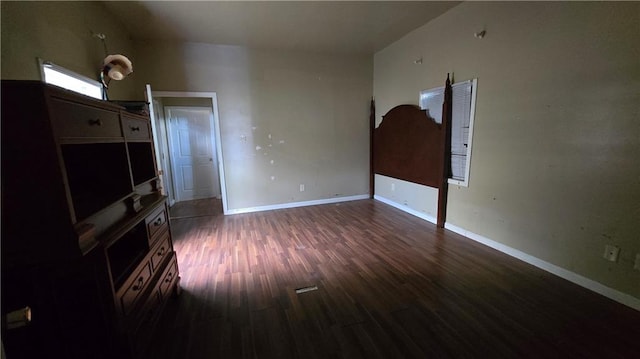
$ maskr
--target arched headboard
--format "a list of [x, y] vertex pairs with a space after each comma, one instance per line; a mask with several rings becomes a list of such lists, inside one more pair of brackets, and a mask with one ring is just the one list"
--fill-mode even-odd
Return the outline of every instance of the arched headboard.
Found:
[[438, 207], [438, 226], [443, 227], [445, 222], [447, 183], [450, 174], [451, 132], [450, 126], [451, 116], [451, 87], [449, 78], [447, 74], [443, 107], [443, 116], [442, 123], [438, 124], [435, 120], [427, 115], [426, 111], [414, 105], [400, 105], [393, 108], [383, 116], [383, 120], [377, 128], [373, 128], [371, 141], [372, 145], [372, 175], [378, 174], [436, 188], [439, 192]]

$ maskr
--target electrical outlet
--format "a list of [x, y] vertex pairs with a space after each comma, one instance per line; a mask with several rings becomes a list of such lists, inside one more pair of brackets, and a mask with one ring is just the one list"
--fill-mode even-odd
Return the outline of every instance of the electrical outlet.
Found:
[[395, 191], [395, 183], [391, 183], [391, 191]]
[[305, 190], [305, 186], [304, 184], [300, 184], [299, 188], [300, 192], [304, 192]]
[[634, 267], [632, 267], [636, 270], [640, 271], [640, 253], [637, 253], [635, 257]]
[[612, 245], [607, 245], [606, 244], [605, 249], [603, 256], [606, 260], [613, 262], [617, 261], [620, 249], [619, 247]]

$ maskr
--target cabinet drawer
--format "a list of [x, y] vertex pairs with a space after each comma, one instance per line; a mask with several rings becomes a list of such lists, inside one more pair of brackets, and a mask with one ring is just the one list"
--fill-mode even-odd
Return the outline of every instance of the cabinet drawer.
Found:
[[161, 295], [165, 298], [167, 298], [172, 288], [172, 286], [175, 282], [178, 276], [178, 272], [177, 263], [174, 255], [171, 263], [167, 266], [167, 270], [163, 273], [160, 286]]
[[157, 321], [163, 302], [158, 288], [156, 288], [147, 299], [138, 314], [137, 321], [132, 332], [133, 333], [131, 337], [132, 345], [134, 352], [141, 354], [150, 343], [150, 339], [154, 323]]
[[54, 98], [52, 98], [51, 105], [53, 116], [53, 124], [56, 135], [63, 138], [121, 138], [122, 136], [118, 113], [91, 107]]
[[125, 138], [130, 139], [134, 139], [147, 140], [151, 138], [149, 128], [149, 121], [145, 120], [128, 117], [123, 117], [123, 130]]
[[169, 232], [164, 232], [161, 236], [161, 238], [158, 245], [152, 250], [153, 254], [151, 258], [152, 269], [154, 272], [158, 270], [163, 261], [172, 250], [169, 239]]
[[124, 292], [121, 296], [121, 302], [123, 311], [125, 315], [129, 314], [133, 308], [136, 301], [140, 295], [144, 290], [149, 282], [152, 272], [150, 267], [150, 263], [146, 262], [142, 268], [135, 276], [133, 281], [130, 285]]
[[146, 221], [151, 245], [154, 241], [153, 237], [156, 233], [160, 233], [160, 230], [167, 228], [167, 221], [166, 212], [163, 206], [160, 212], [156, 212], [148, 217], [147, 217]]

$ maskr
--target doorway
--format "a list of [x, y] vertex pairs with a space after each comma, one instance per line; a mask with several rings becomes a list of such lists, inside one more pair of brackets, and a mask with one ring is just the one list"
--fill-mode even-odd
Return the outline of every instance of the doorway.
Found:
[[216, 213], [227, 214], [227, 203], [219, 119], [218, 114], [217, 97], [215, 93], [151, 91], [151, 87], [147, 85], [147, 98], [152, 105], [150, 109], [157, 152], [156, 157], [160, 173], [163, 190], [169, 199], [169, 205], [173, 207], [177, 203], [184, 207], [196, 202], [201, 209], [203, 203], [218, 207], [211, 210]]
[[168, 126], [168, 140], [170, 152], [170, 161], [174, 192], [176, 202], [200, 199], [221, 197], [219, 178], [217, 172], [217, 160], [214, 149], [213, 114], [211, 108], [201, 107], [187, 107], [165, 106], [164, 110]]

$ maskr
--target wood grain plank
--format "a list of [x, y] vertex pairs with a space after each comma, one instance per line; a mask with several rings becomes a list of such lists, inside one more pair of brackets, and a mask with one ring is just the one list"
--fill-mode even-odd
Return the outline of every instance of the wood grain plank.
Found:
[[[640, 354], [640, 313], [534, 267], [373, 200], [227, 216], [202, 216], [173, 220], [174, 245], [181, 270], [183, 294], [171, 302], [156, 328], [149, 358], [424, 358], [434, 357], [629, 358]], [[318, 290], [296, 294], [295, 288], [317, 286]]]

